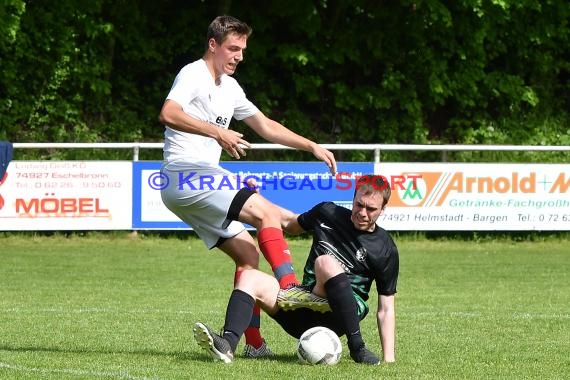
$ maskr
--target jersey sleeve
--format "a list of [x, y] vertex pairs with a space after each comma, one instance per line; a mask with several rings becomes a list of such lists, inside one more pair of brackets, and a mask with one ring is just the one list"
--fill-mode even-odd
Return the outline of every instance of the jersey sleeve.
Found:
[[184, 108], [193, 101], [192, 100], [198, 96], [200, 85], [200, 81], [198, 76], [194, 74], [196, 70], [188, 69], [183, 68], [176, 77], [169, 93], [166, 99], [169, 100], [173, 100]]
[[250, 100], [248, 100], [243, 90], [236, 81], [234, 83], [234, 90], [235, 98], [234, 111], [234, 115], [233, 115], [236, 120], [242, 120], [246, 118], [254, 115], [260, 111]]
[[399, 254], [397, 249], [395, 245], [392, 245], [389, 249], [387, 256], [381, 270], [378, 272], [376, 274], [375, 280], [378, 294], [383, 295], [394, 295], [397, 291], [397, 283], [399, 272]]
[[306, 231], [310, 231], [314, 230], [316, 224], [319, 216], [321, 212], [321, 208], [325, 205], [326, 201], [318, 204], [308, 211], [299, 215], [297, 218], [299, 225]]

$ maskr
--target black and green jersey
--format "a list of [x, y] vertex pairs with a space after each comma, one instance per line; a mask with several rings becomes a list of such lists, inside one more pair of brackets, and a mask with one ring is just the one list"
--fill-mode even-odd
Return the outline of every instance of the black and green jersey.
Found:
[[380, 295], [392, 295], [396, 293], [397, 280], [399, 271], [399, 258], [397, 248], [390, 235], [378, 225], [374, 232], [361, 231], [355, 228], [351, 220], [351, 211], [345, 207], [339, 206], [331, 202], [322, 202], [298, 217], [298, 222], [304, 230], [313, 232], [313, 242], [304, 269], [303, 284], [313, 287], [316, 282], [314, 267], [316, 257], [326, 254], [333, 255], [341, 264], [349, 278], [358, 304], [360, 319], [364, 318], [369, 309], [367, 302], [372, 282], [375, 281], [377, 290]]

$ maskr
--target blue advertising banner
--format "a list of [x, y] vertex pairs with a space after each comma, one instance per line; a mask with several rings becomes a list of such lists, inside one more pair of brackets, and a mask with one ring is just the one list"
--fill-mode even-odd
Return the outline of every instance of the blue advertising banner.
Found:
[[[245, 181], [252, 179], [256, 182], [261, 194], [274, 203], [298, 213], [306, 211], [318, 203], [324, 201], [331, 201], [346, 207], [351, 207], [354, 188], [354, 176], [373, 173], [374, 163], [352, 163], [344, 162], [338, 163], [339, 174], [332, 177], [324, 164], [320, 162], [224, 162], [220, 165], [236, 175], [224, 185], [224, 189], [243, 187]], [[163, 205], [160, 195], [159, 186], [157, 182], [160, 178], [160, 162], [133, 162], [133, 229], [184, 229], [189, 227], [182, 222]]]
[[138, 161], [133, 163], [133, 194], [132, 225], [133, 229], [186, 229], [189, 227], [166, 208], [162, 201], [160, 191], [160, 174], [161, 162], [154, 162], [148, 161], [142, 162]]

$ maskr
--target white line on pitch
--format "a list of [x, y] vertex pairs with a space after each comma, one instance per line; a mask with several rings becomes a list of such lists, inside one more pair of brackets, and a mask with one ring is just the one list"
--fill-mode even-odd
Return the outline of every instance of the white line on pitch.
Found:
[[133, 376], [125, 372], [104, 372], [90, 371], [74, 369], [55, 369], [43, 368], [27, 367], [0, 362], [0, 369], [6, 369], [23, 372], [29, 372], [47, 374], [53, 373], [57, 373], [75, 375], [84, 375], [96, 377], [101, 377], [106, 378], [111, 377], [120, 379], [135, 380], [159, 380], [155, 377], [151, 378], [145, 377], [139, 377]]

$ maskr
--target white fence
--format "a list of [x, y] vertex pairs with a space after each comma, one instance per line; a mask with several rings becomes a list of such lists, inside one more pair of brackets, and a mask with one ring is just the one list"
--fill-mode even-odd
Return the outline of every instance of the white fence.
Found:
[[[458, 151], [532, 151], [551, 152], [570, 151], [570, 146], [532, 145], [436, 145], [411, 144], [320, 144], [325, 148], [331, 150], [351, 150], [374, 151], [374, 162], [377, 163], [381, 161], [381, 151], [439, 151], [443, 152]], [[75, 149], [82, 148], [93, 149], [97, 148], [110, 149], [131, 149], [133, 153], [133, 161], [138, 161], [140, 149], [162, 149], [164, 143], [145, 143], [134, 142], [130, 143], [13, 143], [14, 149]], [[276, 144], [253, 143], [251, 149], [268, 150], [293, 149], [282, 145]]]

